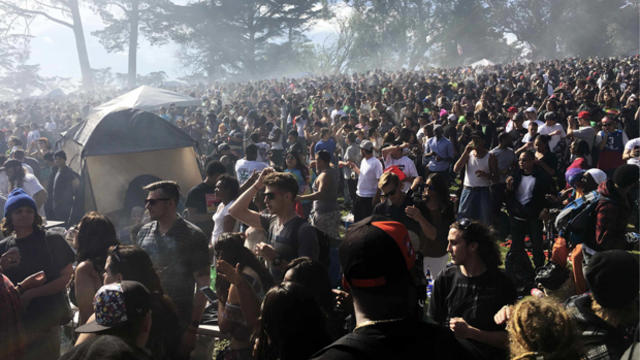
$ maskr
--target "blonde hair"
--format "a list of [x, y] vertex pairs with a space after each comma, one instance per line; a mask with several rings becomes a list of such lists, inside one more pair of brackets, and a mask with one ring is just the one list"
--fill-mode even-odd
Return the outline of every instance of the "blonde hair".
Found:
[[400, 182], [398, 177], [395, 173], [391, 172], [386, 172], [382, 174], [382, 175], [379, 179], [378, 184], [378, 188], [381, 189], [385, 186], [390, 185], [396, 186], [397, 187]]
[[507, 325], [509, 340], [510, 355], [511, 359], [577, 360], [581, 358], [577, 348], [578, 336], [576, 327], [571, 317], [560, 304], [550, 298], [527, 297], [516, 304], [513, 309]]

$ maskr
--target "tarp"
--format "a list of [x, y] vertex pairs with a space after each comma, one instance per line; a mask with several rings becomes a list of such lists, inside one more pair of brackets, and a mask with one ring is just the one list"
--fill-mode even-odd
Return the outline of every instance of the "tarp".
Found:
[[67, 132], [66, 138], [71, 137], [73, 141], [82, 148], [82, 157], [90, 156], [159, 150], [194, 146], [195, 142], [190, 136], [169, 122], [154, 114], [141, 110], [127, 109], [110, 113], [99, 119], [88, 120], [80, 125], [74, 132], [74, 128]]
[[470, 66], [474, 68], [479, 67], [491, 66], [495, 65], [495, 63], [485, 58], [482, 59], [471, 64]]
[[[96, 126], [106, 115], [122, 110], [129, 109], [147, 110], [146, 111], [156, 110], [173, 104], [178, 107], [183, 107], [201, 104], [200, 100], [195, 98], [183, 95], [172, 91], [145, 86], [140, 87], [93, 108], [87, 117], [86, 123], [90, 133]], [[87, 139], [87, 132], [78, 135], [77, 140], [84, 144]]]

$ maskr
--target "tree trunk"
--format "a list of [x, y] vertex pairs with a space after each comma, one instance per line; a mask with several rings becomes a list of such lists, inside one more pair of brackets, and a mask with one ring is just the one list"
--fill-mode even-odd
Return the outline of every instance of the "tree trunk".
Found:
[[132, 6], [129, 19], [130, 21], [130, 35], [129, 39], [128, 60], [128, 87], [133, 89], [136, 85], [137, 67], [137, 45], [138, 37], [139, 15], [139, 0], [132, 0]]
[[77, 0], [70, 0], [69, 5], [71, 11], [74, 36], [81, 70], [82, 80], [83, 86], [85, 90], [93, 90], [94, 86], [94, 79], [89, 60], [80, 12], [78, 2]]

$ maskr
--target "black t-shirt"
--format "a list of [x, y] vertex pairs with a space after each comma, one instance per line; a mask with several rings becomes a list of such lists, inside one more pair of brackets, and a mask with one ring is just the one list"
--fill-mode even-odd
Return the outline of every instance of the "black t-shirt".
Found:
[[[215, 187], [207, 184], [203, 182], [195, 186], [188, 192], [185, 204], [185, 208], [195, 208], [198, 214], [207, 214], [211, 216], [215, 213], [218, 203], [215, 197]], [[206, 235], [210, 236], [214, 225], [211, 217], [208, 221], [195, 223]]]
[[[421, 234], [421, 229], [418, 223], [407, 216], [405, 211], [406, 207], [414, 205], [412, 198], [414, 192], [410, 189], [405, 196], [403, 203], [399, 206], [393, 206], [389, 200], [375, 205], [373, 212], [374, 215], [380, 215], [388, 217], [393, 220], [405, 224], [408, 230], [412, 231], [417, 234]], [[400, 191], [399, 189], [395, 191]]]
[[146, 351], [128, 343], [118, 337], [110, 335], [100, 335], [91, 338], [77, 346], [73, 347], [70, 351], [61, 356], [59, 360], [143, 360], [152, 359], [151, 355]]
[[[516, 299], [516, 293], [512, 283], [501, 270], [487, 271], [477, 277], [468, 277], [463, 275], [458, 266], [453, 265], [448, 267], [438, 275], [435, 281], [429, 305], [429, 314], [432, 319], [443, 326], [448, 327], [450, 319], [454, 317], [462, 317], [469, 325], [485, 331], [497, 331], [506, 329], [503, 325], [497, 325], [493, 319], [494, 315], [505, 305], [514, 303]], [[464, 340], [460, 342], [480, 358], [489, 359], [505, 358], [507, 354], [504, 350], [470, 340]]]
[[[5, 275], [16, 285], [29, 276], [40, 271], [44, 271], [48, 283], [58, 278], [62, 269], [73, 262], [75, 258], [73, 250], [61, 236], [52, 234], [46, 235], [43, 230], [37, 230], [28, 236], [20, 239], [10, 236], [0, 242], [0, 254], [3, 254], [13, 247], [17, 247], [21, 258], [20, 263], [16, 266], [5, 270]], [[31, 330], [43, 329], [56, 324], [59, 319], [55, 319], [59, 314], [57, 306], [61, 305], [64, 298], [64, 292], [56, 294], [34, 298], [25, 311], [23, 319], [27, 328]]]
[[346, 335], [327, 347], [321, 350], [312, 357], [313, 360], [330, 359], [330, 360], [383, 359], [468, 359], [468, 355], [456, 340], [451, 332], [435, 324], [408, 320], [393, 322], [381, 323], [356, 329], [351, 333]]
[[[278, 217], [275, 215], [260, 213], [260, 220], [262, 227], [267, 233], [268, 241], [275, 249], [279, 258], [286, 263], [295, 258], [305, 256], [318, 261], [319, 255], [319, 246], [316, 231], [306, 220], [296, 216], [283, 225], [279, 225]], [[275, 281], [280, 282], [284, 275], [280, 268], [270, 265], [270, 271]]]

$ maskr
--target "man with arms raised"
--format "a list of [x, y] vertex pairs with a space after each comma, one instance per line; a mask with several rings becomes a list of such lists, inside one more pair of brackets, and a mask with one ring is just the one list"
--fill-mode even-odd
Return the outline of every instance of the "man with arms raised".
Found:
[[[281, 282], [288, 262], [297, 257], [306, 256], [318, 261], [319, 247], [315, 230], [308, 224], [306, 220], [297, 216], [295, 212], [295, 202], [298, 191], [298, 182], [292, 174], [276, 172], [271, 168], [265, 168], [260, 174], [256, 182], [239, 197], [229, 209], [230, 215], [249, 226], [267, 232], [268, 243], [261, 242], [256, 245], [255, 252], [269, 262], [269, 268], [276, 282]], [[268, 213], [259, 213], [249, 209], [249, 205], [256, 194], [264, 188], [265, 202]]]

